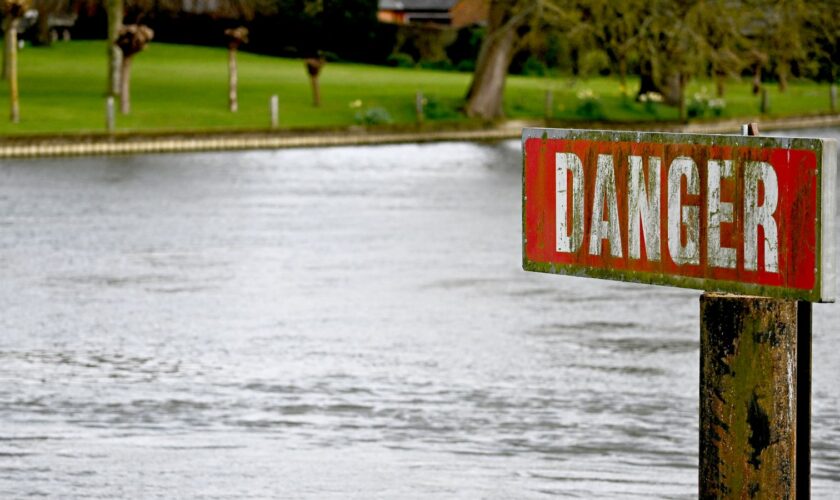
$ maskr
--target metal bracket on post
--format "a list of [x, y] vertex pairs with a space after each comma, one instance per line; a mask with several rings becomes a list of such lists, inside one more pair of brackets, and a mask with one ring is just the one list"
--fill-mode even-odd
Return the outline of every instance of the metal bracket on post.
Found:
[[[810, 496], [811, 315], [811, 302], [724, 294], [706, 292], [700, 298], [700, 443], [699, 498], [789, 498], [806, 499]], [[757, 125], [753, 123], [741, 127], [743, 135], [758, 135]]]

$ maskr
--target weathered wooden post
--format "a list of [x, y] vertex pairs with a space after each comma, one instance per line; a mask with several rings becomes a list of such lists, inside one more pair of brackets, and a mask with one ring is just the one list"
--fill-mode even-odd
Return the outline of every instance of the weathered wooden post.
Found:
[[415, 97], [415, 107], [416, 117], [417, 123], [422, 124], [425, 118], [424, 111], [424, 96], [421, 91], [417, 91]]
[[113, 133], [115, 129], [115, 101], [114, 96], [107, 96], [105, 104], [106, 120], [106, 131], [109, 133]]
[[270, 98], [270, 120], [271, 128], [275, 129], [279, 127], [279, 100], [277, 95], [272, 95]]
[[[523, 130], [523, 266], [524, 270], [702, 289], [706, 291], [700, 299], [700, 327], [701, 341], [699, 496], [703, 498], [809, 498], [810, 482], [811, 303], [833, 301], [836, 293], [832, 224], [835, 212], [837, 145], [834, 140], [545, 129]], [[744, 131], [756, 136], [753, 124]]]

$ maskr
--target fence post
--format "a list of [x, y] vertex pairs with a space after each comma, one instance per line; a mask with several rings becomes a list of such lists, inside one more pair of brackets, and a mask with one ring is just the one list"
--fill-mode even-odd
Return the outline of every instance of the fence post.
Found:
[[415, 97], [415, 109], [417, 122], [421, 124], [423, 123], [425, 118], [424, 113], [424, 96], [421, 91], [417, 91]]
[[[807, 499], [810, 495], [810, 442], [811, 306], [810, 302], [705, 292], [700, 299], [700, 409], [699, 498], [786, 498]], [[755, 125], [744, 126], [747, 135], [758, 135]]]
[[544, 116], [547, 120], [553, 118], [553, 90], [549, 89], [545, 91], [544, 112]]
[[279, 127], [279, 103], [277, 94], [270, 97], [270, 124], [272, 129], [275, 129]]
[[832, 112], [836, 112], [837, 108], [837, 85], [833, 83], [830, 86], [830, 107]]
[[106, 131], [109, 133], [113, 133], [115, 130], [115, 101], [113, 96], [107, 96], [105, 105], [106, 117]]

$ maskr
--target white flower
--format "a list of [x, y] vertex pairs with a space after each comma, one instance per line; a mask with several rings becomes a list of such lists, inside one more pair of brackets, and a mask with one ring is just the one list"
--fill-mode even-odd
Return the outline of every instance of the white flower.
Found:
[[665, 101], [661, 93], [655, 92], [652, 91], [647, 93], [648, 98], [651, 102], [655, 102], [659, 103]]
[[597, 97], [591, 89], [581, 89], [583, 90], [579, 91], [577, 95], [578, 99], [583, 100], [593, 100], [597, 99]]
[[717, 99], [710, 99], [708, 102], [709, 107], [715, 109], [722, 109], [726, 107], [726, 103], [724, 99], [720, 98], [715, 98]]

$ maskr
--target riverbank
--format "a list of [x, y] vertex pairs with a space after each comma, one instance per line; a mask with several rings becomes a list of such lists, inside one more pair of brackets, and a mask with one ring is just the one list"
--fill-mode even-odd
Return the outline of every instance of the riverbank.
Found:
[[655, 123], [547, 122], [543, 120], [511, 120], [481, 127], [460, 125], [451, 125], [447, 127], [401, 126], [357, 127], [316, 130], [308, 129], [271, 132], [263, 130], [243, 131], [146, 133], [28, 135], [0, 137], [0, 158], [48, 157], [133, 154], [311, 147], [319, 147], [453, 141], [492, 141], [519, 138], [523, 127], [542, 127], [629, 130], [651, 130], [673, 132], [727, 134], [739, 133], [740, 124], [750, 121], [757, 121], [761, 130], [773, 130], [840, 126], [840, 115], [781, 118], [769, 120], [751, 119], [711, 121], [685, 124]]
[[[485, 128], [481, 122], [463, 116], [464, 97], [472, 78], [472, 73], [414, 68], [399, 68], [329, 61], [320, 75], [321, 106], [313, 106], [308, 77], [301, 60], [239, 53], [238, 112], [228, 111], [228, 53], [225, 48], [153, 43], [132, 63], [130, 114], [117, 113], [113, 130], [117, 135], [140, 134], [218, 135], [245, 134], [272, 135], [271, 101], [276, 95], [277, 109], [275, 130], [287, 135], [322, 134], [324, 130], [363, 127], [422, 131]], [[106, 133], [105, 41], [58, 42], [50, 47], [26, 47], [19, 55], [20, 123], [0, 119], [0, 136], [64, 135], [83, 136]], [[637, 101], [634, 96], [641, 82], [633, 76], [623, 85], [613, 76], [576, 77], [571, 75], [532, 76], [510, 75], [505, 82], [504, 115], [513, 120], [550, 120], [576, 127], [589, 122], [640, 124], [651, 127], [678, 122], [678, 109], [653, 100]], [[793, 79], [784, 93], [774, 84], [765, 84], [766, 100], [754, 94], [747, 79], [728, 82], [723, 99], [715, 98], [713, 81], [693, 78], [686, 90], [687, 112], [692, 121], [737, 119], [760, 114], [771, 119], [832, 113], [829, 84]], [[7, 81], [0, 81], [0, 111], [9, 109]], [[418, 117], [418, 93], [423, 114]]]

